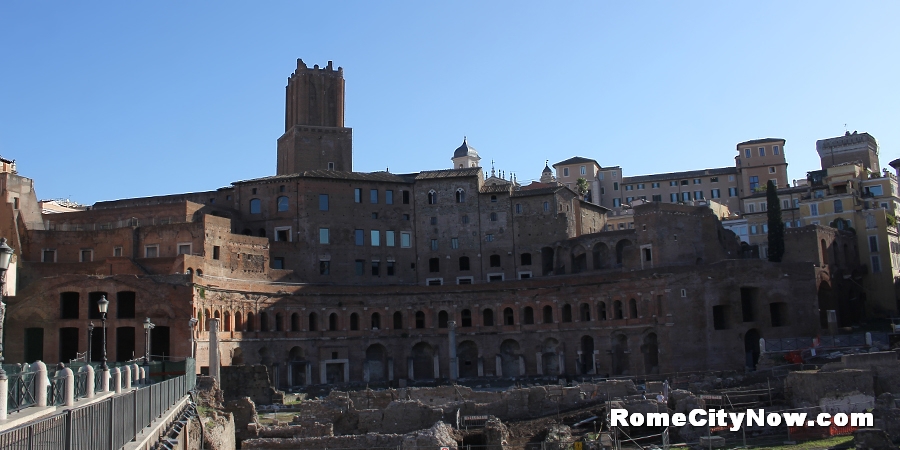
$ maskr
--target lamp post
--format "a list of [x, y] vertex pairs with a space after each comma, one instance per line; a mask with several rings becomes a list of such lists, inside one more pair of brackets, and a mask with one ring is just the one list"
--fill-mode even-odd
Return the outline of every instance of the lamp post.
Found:
[[106, 321], [109, 302], [104, 295], [98, 302], [98, 308], [101, 315], [103, 336], [102, 337], [103, 348], [101, 364], [101, 371], [108, 371], [109, 369], [107, 364], [106, 325]]
[[193, 360], [194, 356], [194, 329], [197, 324], [200, 321], [196, 318], [192, 317], [189, 321], [190, 332], [191, 340], [191, 357]]
[[143, 327], [145, 331], [145, 352], [144, 361], [145, 375], [149, 381], [150, 367], [149, 369], [150, 347], [150, 331], [156, 326], [151, 322], [148, 316], [143, 323]]
[[3, 301], [3, 290], [5, 282], [6, 272], [8, 269], [14, 251], [7, 244], [6, 238], [2, 238], [0, 241], [0, 380], [5, 380], [7, 377], [5, 372], [2, 367], [2, 364], [4, 360], [3, 353], [3, 332], [6, 309], [6, 305]]
[[90, 364], [92, 360], [92, 334], [95, 327], [92, 321], [88, 324], [88, 338], [86, 356], [86, 364]]

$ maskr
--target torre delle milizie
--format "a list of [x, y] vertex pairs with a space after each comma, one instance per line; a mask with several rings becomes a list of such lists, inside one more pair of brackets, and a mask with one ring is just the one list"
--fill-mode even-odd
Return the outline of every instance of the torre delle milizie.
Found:
[[[452, 154], [452, 168], [403, 174], [352, 171], [352, 129], [345, 127], [343, 69], [308, 67], [300, 60], [286, 87], [285, 132], [277, 141], [277, 175], [243, 181], [212, 191], [101, 202], [90, 207], [41, 212], [32, 181], [7, 168], [2, 175], [4, 219], [0, 229], [17, 253], [7, 324], [7, 362], [67, 360], [86, 350], [88, 320], [99, 317], [96, 303], [103, 295], [109, 299], [109, 355], [124, 361], [143, 354], [145, 316], [157, 325], [152, 334], [151, 354], [173, 356], [198, 355], [198, 366], [207, 365], [210, 318], [219, 318], [222, 365], [266, 364], [278, 388], [353, 381], [379, 382], [461, 377], [611, 374], [619, 375], [742, 367], [755, 364], [760, 339], [815, 335], [827, 324], [821, 311], [836, 310], [842, 315], [867, 313], [842, 299], [860, 299], [864, 293], [855, 278], [843, 284], [844, 275], [861, 273], [857, 237], [846, 231], [798, 220], [785, 234], [787, 251], [781, 264], [765, 261], [719, 218], [750, 220], [733, 211], [758, 194], [759, 172], [788, 189], [783, 139], [768, 139], [739, 143], [736, 149], [752, 148], [754, 158], [732, 167], [623, 179], [620, 167], [602, 167], [592, 159], [575, 157], [545, 168], [540, 181], [521, 186], [514, 177], [481, 168], [479, 153], [465, 141]], [[670, 191], [625, 197], [645, 184]], [[576, 193], [575, 179], [587, 178], [590, 192]], [[95, 334], [93, 355], [99, 357], [101, 343]]]

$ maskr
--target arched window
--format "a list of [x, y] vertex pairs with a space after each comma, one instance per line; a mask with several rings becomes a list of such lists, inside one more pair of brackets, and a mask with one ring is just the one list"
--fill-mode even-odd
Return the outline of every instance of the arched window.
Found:
[[318, 325], [317, 321], [318, 323], [317, 313], [313, 312], [309, 314], [308, 319], [308, 330], [311, 331], [317, 331]]
[[629, 300], [629, 314], [630, 318], [638, 318], [638, 310], [636, 300], [633, 298]]
[[240, 312], [239, 311], [235, 313], [234, 323], [234, 327], [235, 331], [243, 331], [243, 328], [244, 324], [242, 320], [242, 316]]
[[260, 312], [260, 330], [258, 331], [267, 332], [265, 331], [270, 331], [268, 318], [268, 314], [266, 312], [262, 312], [261, 314]]
[[598, 305], [598, 312], [599, 320], [607, 320], [607, 310], [606, 303], [601, 301]]
[[622, 319], [624, 318], [624, 314], [622, 304], [622, 302], [618, 300], [617, 299], [614, 303], [614, 319]]
[[459, 203], [464, 203], [465, 201], [465, 192], [462, 188], [458, 188], [456, 192], [456, 202]]
[[504, 325], [514, 325], [514, 313], [512, 309], [508, 307], [504, 309], [503, 314]]
[[582, 303], [580, 307], [580, 321], [587, 322], [591, 320], [590, 313], [590, 305], [586, 303]]
[[248, 312], [247, 315], [246, 324], [246, 328], [248, 332], [253, 332], [255, 329], [254, 319], [254, 315], [252, 312]]
[[529, 306], [524, 308], [524, 319], [523, 317], [524, 324], [529, 325], [534, 324], [534, 312], [532, 307]]
[[438, 319], [438, 328], [448, 328], [448, 320], [449, 322], [448, 314], [447, 312], [443, 310], [439, 312]]
[[401, 312], [398, 311], [393, 314], [393, 329], [398, 330], [402, 329], [403, 327], [403, 317]]
[[490, 216], [490, 221], [495, 222], [498, 220], [498, 216], [496, 212], [491, 212], [489, 218]]
[[266, 237], [266, 232], [265, 228], [259, 228], [258, 231], [258, 236], [261, 237]]
[[300, 317], [298, 313], [293, 313], [291, 316], [291, 330], [292, 332], [296, 332], [300, 331]]
[[231, 331], [232, 329], [231, 318], [231, 314], [227, 310], [224, 314], [224, 322], [223, 327], [224, 331]]
[[252, 236], [252, 232], [249, 228], [245, 228], [242, 232], [242, 234], [248, 236]]
[[464, 309], [461, 313], [461, 327], [471, 327], [472, 325], [472, 315], [470, 310], [468, 309]]
[[465, 256], [463, 256], [459, 258], [459, 270], [462, 271], [466, 271], [470, 270], [470, 262], [469, 257]]
[[526, 266], [530, 266], [532, 263], [532, 255], [529, 253], [524, 253], [520, 255], [520, 265]]
[[261, 212], [261, 203], [260, 199], [256, 198], [250, 200], [250, 213], [253, 214], [260, 214]]
[[496, 195], [493, 195], [490, 197], [490, 201], [493, 203], [497, 202], [497, 197]]
[[352, 313], [350, 316], [350, 329], [351, 331], [355, 331], [359, 330], [359, 317], [357, 313]]
[[494, 326], [494, 318], [492, 309], [484, 309], [483, 312], [483, 326]]
[[415, 328], [418, 329], [424, 329], [425, 327], [425, 316], [424, 312], [418, 310], [415, 314]]
[[562, 309], [562, 322], [572, 322], [572, 306], [568, 304], [565, 304]]
[[372, 314], [371, 319], [371, 327], [373, 330], [377, 330], [381, 328], [380, 314], [376, 312]]
[[284, 319], [283, 314], [279, 312], [280, 313], [276, 313], [275, 324], [276, 331], [284, 331], [284, 327], [283, 320]]
[[500, 267], [501, 265], [501, 259], [500, 255], [490, 255], [489, 259], [490, 263], [490, 267]]
[[337, 331], [338, 326], [337, 323], [337, 314], [332, 312], [329, 316], [329, 331]]
[[553, 312], [552, 307], [553, 306], [547, 305], [543, 307], [543, 323], [553, 323]]
[[281, 212], [288, 211], [289, 209], [289, 204], [288, 197], [284, 196], [279, 196], [277, 199], [277, 211]]
[[432, 190], [430, 190], [427, 195], [427, 203], [430, 204], [436, 204], [437, 200], [437, 196], [436, 191]]

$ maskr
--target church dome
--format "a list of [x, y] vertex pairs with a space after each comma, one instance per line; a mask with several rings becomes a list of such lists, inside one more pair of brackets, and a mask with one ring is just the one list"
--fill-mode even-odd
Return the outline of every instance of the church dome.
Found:
[[473, 157], [478, 158], [478, 154], [476, 150], [472, 147], [468, 145], [466, 138], [464, 136], [464, 140], [461, 146], [456, 149], [453, 157], [456, 158], [469, 156]]
[[542, 173], [552, 173], [552, 171], [547, 164], [545, 164], [545, 168], [543, 169]]

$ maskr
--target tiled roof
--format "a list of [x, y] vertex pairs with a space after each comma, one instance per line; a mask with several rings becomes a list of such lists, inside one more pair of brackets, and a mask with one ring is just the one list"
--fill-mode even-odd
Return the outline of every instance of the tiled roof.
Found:
[[776, 138], [762, 138], [764, 139], [759, 139], [742, 142], [736, 145], [739, 147], [746, 145], [762, 144], [767, 143], [784, 142], [784, 139]]
[[623, 177], [623, 183], [631, 183], [680, 178], [686, 178], [702, 176], [709, 176], [733, 174], [737, 174], [737, 169], [734, 167], [726, 167], [722, 168], [717, 168], [680, 172], [673, 172], [669, 173]]
[[399, 175], [386, 172], [374, 172], [370, 173], [358, 172], [351, 172], [328, 170], [311, 170], [298, 173], [272, 176], [233, 182], [233, 185], [249, 183], [255, 183], [294, 179], [299, 178], [320, 178], [344, 180], [374, 181], [383, 182], [411, 183], [416, 174], [407, 174]]
[[565, 165], [584, 163], [588, 163], [590, 162], [595, 164], [600, 168], [600, 164], [595, 160], [578, 156], [576, 156], [557, 163], [553, 165], [554, 168], [558, 166]]
[[514, 197], [518, 197], [537, 196], [542, 195], [553, 194], [561, 190], [569, 188], [563, 186], [551, 186], [553, 187], [548, 187], [516, 191], [511, 195]]
[[445, 178], [464, 177], [477, 176], [481, 175], [481, 168], [475, 167], [476, 168], [453, 169], [449, 169], [433, 171], [422, 171], [415, 175], [415, 180], [430, 179]]
[[510, 185], [485, 185], [480, 188], [480, 193], [484, 194], [487, 193], [510, 193]]

